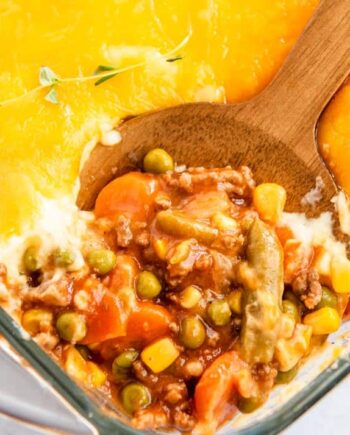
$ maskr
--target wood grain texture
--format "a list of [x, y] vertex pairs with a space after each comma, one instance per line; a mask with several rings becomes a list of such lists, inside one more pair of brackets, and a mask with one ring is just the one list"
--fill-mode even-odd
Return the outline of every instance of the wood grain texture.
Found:
[[78, 198], [78, 205], [84, 209], [91, 209], [98, 193], [111, 179], [130, 168], [138, 167], [145, 153], [156, 146], [167, 150], [179, 164], [214, 167], [229, 164], [233, 166], [247, 165], [252, 168], [257, 181], [276, 181], [284, 186], [288, 193], [287, 210], [301, 210], [300, 199], [314, 186], [316, 176], [320, 174], [325, 184], [324, 195], [315, 212], [331, 209], [330, 199], [337, 192], [333, 179], [319, 155], [315, 139], [317, 121], [324, 108], [350, 71], [350, 0], [323, 0], [312, 19], [273, 82], [256, 98], [239, 105], [200, 103], [187, 104], [145, 114], [126, 121], [119, 127], [123, 141], [115, 147], [96, 146], [81, 173], [81, 188]]

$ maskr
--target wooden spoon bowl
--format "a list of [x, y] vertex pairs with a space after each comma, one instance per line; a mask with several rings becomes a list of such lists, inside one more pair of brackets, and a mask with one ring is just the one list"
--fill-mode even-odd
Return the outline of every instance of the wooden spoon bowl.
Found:
[[324, 108], [349, 73], [350, 67], [350, 0], [323, 0], [320, 6], [273, 82], [257, 97], [246, 103], [236, 105], [203, 103], [186, 104], [138, 116], [122, 123], [119, 128], [122, 138], [122, 142], [112, 148], [98, 144], [92, 152], [81, 173], [81, 188], [78, 198], [78, 205], [84, 209], [91, 209], [100, 190], [112, 179], [129, 169], [139, 166], [146, 152], [156, 147], [163, 147], [173, 156], [179, 165], [212, 167], [246, 165], [252, 168], [256, 181], [274, 181], [284, 186], [288, 193], [287, 210], [302, 211], [301, 198], [314, 187], [316, 176], [321, 177], [324, 184], [322, 200], [311, 210], [314, 214], [331, 209], [330, 200], [337, 192], [333, 178], [319, 154], [315, 140], [317, 122]]

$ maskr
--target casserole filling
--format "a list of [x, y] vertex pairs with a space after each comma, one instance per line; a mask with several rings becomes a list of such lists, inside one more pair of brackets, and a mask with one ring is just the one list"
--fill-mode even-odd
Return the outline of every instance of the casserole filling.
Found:
[[112, 396], [139, 429], [174, 428], [183, 431], [213, 432], [237, 411], [252, 412], [266, 401], [273, 385], [290, 382], [296, 374], [303, 359], [311, 350], [315, 336], [324, 337], [337, 330], [346, 311], [350, 286], [350, 264], [343, 245], [333, 237], [331, 214], [325, 213], [318, 218], [309, 220], [303, 215], [283, 212], [287, 194], [283, 187], [274, 183], [255, 184], [250, 168], [188, 168], [174, 165], [173, 160], [164, 150], [154, 149], [145, 156], [142, 172], [130, 172], [115, 179], [102, 190], [97, 199], [94, 212], [84, 216], [84, 232], [80, 246], [56, 247], [48, 253], [40, 236], [29, 241], [23, 254], [21, 270], [26, 282], [21, 284], [11, 282], [3, 265], [0, 270], [0, 290], [17, 292], [21, 301], [20, 314], [22, 325], [38, 343], [49, 351], [70, 375], [87, 386], [97, 388]]

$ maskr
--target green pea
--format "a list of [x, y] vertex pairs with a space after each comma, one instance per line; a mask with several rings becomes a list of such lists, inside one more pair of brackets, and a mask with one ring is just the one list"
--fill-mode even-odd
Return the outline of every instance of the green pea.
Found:
[[283, 300], [282, 303], [283, 312], [295, 320], [295, 322], [300, 322], [300, 314], [298, 308], [295, 304], [295, 303], [289, 300]]
[[125, 409], [128, 413], [132, 414], [138, 410], [146, 408], [151, 402], [151, 396], [150, 392], [147, 387], [139, 383], [130, 383], [123, 388], [121, 395], [122, 403]]
[[27, 272], [34, 272], [40, 269], [39, 258], [39, 250], [37, 246], [29, 246], [25, 251], [23, 255], [23, 265]]
[[275, 380], [275, 384], [286, 384], [293, 380], [295, 377], [298, 371], [298, 364], [291, 369], [285, 372], [279, 371], [277, 375]]
[[105, 275], [109, 273], [115, 266], [117, 261], [116, 255], [111, 250], [105, 249], [98, 249], [90, 252], [87, 257], [87, 261], [92, 270], [97, 273], [101, 275]]
[[58, 267], [67, 267], [73, 264], [75, 260], [75, 256], [73, 252], [68, 250], [63, 250], [59, 249], [54, 252], [53, 256], [54, 264]]
[[326, 307], [330, 307], [336, 309], [337, 309], [338, 301], [336, 294], [325, 286], [323, 286], [322, 289], [322, 296], [321, 300], [317, 306], [316, 309], [318, 309]]
[[265, 402], [262, 398], [240, 398], [237, 403], [237, 407], [241, 412], [245, 414], [254, 412], [257, 409]]
[[208, 310], [208, 314], [213, 324], [217, 326], [223, 326], [229, 323], [229, 322], [231, 318], [231, 310], [229, 304], [224, 300], [214, 300], [209, 306]]
[[136, 350], [129, 350], [122, 353], [116, 357], [113, 363], [122, 368], [129, 368], [131, 367], [133, 362], [138, 358], [139, 354]]
[[180, 340], [185, 347], [191, 349], [196, 349], [200, 347], [203, 343], [206, 336], [206, 332], [205, 327], [202, 321], [196, 317], [193, 316], [184, 318], [181, 322], [180, 329], [180, 334], [179, 336]]
[[81, 314], [73, 312], [67, 312], [60, 315], [59, 316], [56, 322], [56, 328], [58, 333], [61, 338], [69, 342], [74, 343], [81, 341], [85, 336], [87, 332], [87, 328], [85, 320], [85, 317]]
[[304, 304], [302, 303], [292, 291], [288, 290], [283, 293], [283, 299], [286, 300], [293, 302], [298, 309], [299, 314], [300, 316], [305, 308]]
[[162, 174], [166, 172], [174, 169], [174, 163], [172, 157], [164, 150], [160, 148], [155, 148], [147, 153], [143, 161], [143, 165], [144, 171], [156, 174]]
[[146, 299], [152, 299], [158, 296], [162, 289], [161, 284], [156, 276], [152, 273], [148, 271], [144, 271], [139, 274], [137, 281], [137, 292], [140, 297]]

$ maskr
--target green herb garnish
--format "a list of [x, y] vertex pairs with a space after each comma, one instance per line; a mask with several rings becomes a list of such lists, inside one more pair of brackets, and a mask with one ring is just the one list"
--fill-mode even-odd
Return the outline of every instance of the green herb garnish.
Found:
[[114, 77], [119, 73], [116, 72], [111, 74], [110, 74], [102, 77], [98, 80], [95, 82], [95, 86], [97, 86]]
[[45, 66], [42, 66], [44, 67], [40, 67], [39, 76], [39, 83], [43, 86], [50, 86], [54, 85], [59, 82], [59, 78], [49, 67]]
[[[91, 81], [95, 81], [95, 87], [114, 77], [118, 74], [124, 73], [144, 66], [148, 63], [145, 61], [119, 68], [108, 65], [98, 65], [94, 74], [86, 76], [70, 77], [64, 78], [60, 77], [50, 68], [46, 66], [40, 67], [39, 76], [39, 85], [21, 95], [16, 96], [0, 102], [0, 108], [16, 102], [21, 99], [35, 94], [47, 88], [48, 90], [45, 96], [45, 100], [53, 104], [58, 104], [58, 98], [57, 87], [66, 83], [79, 83]], [[174, 62], [183, 59], [183, 56], [172, 56], [186, 45], [192, 36], [192, 29], [190, 24], [188, 32], [180, 43], [170, 51], [162, 55], [162, 58], [169, 62]]]
[[47, 101], [53, 104], [58, 104], [58, 99], [56, 87], [52, 86], [49, 91], [44, 98]]
[[175, 62], [179, 60], [181, 60], [185, 57], [181, 56], [177, 56], [172, 58], [166, 59], [167, 62]]
[[114, 71], [117, 69], [113, 66], [109, 65], [98, 65], [98, 66], [95, 71], [94, 74], [97, 75], [103, 72], [110, 71]]

